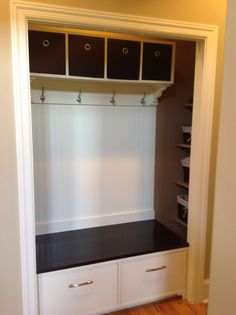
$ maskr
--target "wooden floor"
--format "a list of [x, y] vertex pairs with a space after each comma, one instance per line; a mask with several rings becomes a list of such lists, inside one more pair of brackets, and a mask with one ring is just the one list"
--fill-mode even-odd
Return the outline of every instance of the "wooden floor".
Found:
[[207, 315], [207, 304], [191, 304], [185, 300], [179, 299], [177, 300], [168, 301], [162, 302], [157, 302], [146, 305], [120, 311], [114, 313], [110, 313], [110, 315], [165, 315]]

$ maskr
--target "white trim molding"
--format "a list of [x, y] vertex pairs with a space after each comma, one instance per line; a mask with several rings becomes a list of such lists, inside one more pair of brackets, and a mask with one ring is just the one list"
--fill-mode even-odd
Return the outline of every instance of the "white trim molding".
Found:
[[210, 279], [205, 279], [203, 283], [203, 298], [202, 302], [204, 303], [208, 303], [209, 293]]
[[96, 227], [101, 226], [117, 224], [132, 222], [139, 221], [150, 220], [155, 218], [155, 214], [154, 210], [150, 209], [144, 209], [146, 210], [127, 211], [102, 215], [83, 217], [73, 219], [69, 220], [59, 220], [55, 221], [43, 222], [36, 223], [36, 235], [42, 234], [53, 233], [64, 231], [74, 230], [79, 229]]
[[218, 30], [216, 26], [164, 20], [139, 16], [128, 15], [82, 9], [22, 1], [12, 0], [11, 5], [13, 74], [17, 156], [18, 174], [20, 230], [24, 315], [38, 315], [37, 298], [37, 286], [35, 262], [35, 244], [34, 239], [35, 235], [34, 216], [34, 183], [30, 93], [30, 82], [28, 60], [28, 40], [27, 33], [29, 21], [60, 25], [65, 25], [90, 29], [106, 30], [131, 34], [141, 34], [148, 36], [177, 39], [196, 40], [196, 65], [193, 122], [193, 139], [191, 151], [190, 196], [189, 205], [190, 213], [188, 239], [190, 243], [188, 274], [187, 297], [191, 302], [202, 302], [202, 286], [204, 278], [205, 246], [207, 219], [208, 197], [211, 144], [211, 135], [214, 99], [215, 76]]

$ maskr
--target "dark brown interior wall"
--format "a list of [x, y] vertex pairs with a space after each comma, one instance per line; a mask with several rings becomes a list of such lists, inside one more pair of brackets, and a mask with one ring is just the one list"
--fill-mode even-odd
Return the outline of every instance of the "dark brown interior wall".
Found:
[[195, 42], [177, 41], [176, 44], [175, 83], [165, 91], [159, 102], [157, 109], [156, 140], [156, 155], [155, 178], [155, 197], [154, 204], [156, 212], [156, 218], [180, 236], [186, 238], [187, 230], [173, 219], [177, 216], [177, 206], [176, 195], [185, 193], [184, 189], [180, 188], [173, 183], [177, 180], [183, 180], [183, 171], [180, 160], [188, 155], [187, 151], [176, 147], [176, 144], [182, 143], [182, 133], [181, 126], [191, 126], [192, 111], [183, 107], [193, 96], [194, 73], [195, 61]]

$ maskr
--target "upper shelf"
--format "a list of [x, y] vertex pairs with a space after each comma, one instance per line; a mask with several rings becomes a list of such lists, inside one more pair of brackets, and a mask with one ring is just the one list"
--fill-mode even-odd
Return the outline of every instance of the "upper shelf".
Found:
[[139, 80], [131, 80], [113, 79], [103, 78], [85, 77], [75, 76], [67, 74], [63, 75], [57, 74], [43, 73], [31, 72], [30, 74], [31, 80], [38, 79], [43, 79], [63, 81], [64, 80], [69, 81], [67, 80], [78, 82], [83, 82], [100, 84], [109, 85], [125, 85], [129, 86], [134, 85], [152, 88], [153, 89], [157, 89], [160, 87], [168, 87], [173, 83], [171, 83], [164, 81]]
[[42, 30], [29, 30], [29, 47], [30, 69], [31, 75], [35, 77], [39, 75], [46, 76], [69, 79], [77, 79], [112, 82], [113, 83], [130, 83], [135, 84], [139, 83], [149, 85], [168, 85], [173, 83], [174, 77], [175, 42], [159, 40], [161, 41], [140, 38], [123, 35], [116, 38], [114, 34], [104, 33], [99, 34], [97, 31], [93, 37], [90, 31], [89, 36], [84, 34], [82, 30], [77, 30], [76, 34], [69, 29], [62, 29]]

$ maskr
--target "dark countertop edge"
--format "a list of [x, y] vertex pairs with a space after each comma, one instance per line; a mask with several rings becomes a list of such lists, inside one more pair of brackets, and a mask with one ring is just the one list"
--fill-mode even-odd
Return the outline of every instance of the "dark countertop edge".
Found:
[[175, 250], [187, 248], [189, 247], [189, 245], [187, 241], [186, 244], [177, 246], [170, 248], [165, 248], [158, 250], [147, 251], [129, 254], [116, 256], [111, 258], [111, 257], [83, 262], [84, 263], [79, 263], [68, 265], [63, 265], [62, 267], [43, 269], [45, 270], [37, 270], [37, 274], [41, 274], [50, 272], [63, 270], [73, 268], [80, 267], [88, 265], [92, 265], [94, 264], [106, 262], [113, 261], [121, 259], [128, 258], [145, 255], [150, 254], [159, 253], [159, 252]]

